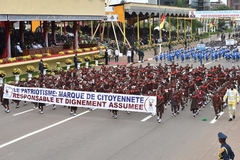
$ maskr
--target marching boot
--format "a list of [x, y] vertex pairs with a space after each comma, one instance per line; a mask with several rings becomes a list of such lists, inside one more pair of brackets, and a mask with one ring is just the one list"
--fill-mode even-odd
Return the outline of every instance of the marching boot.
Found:
[[193, 118], [195, 118], [196, 114], [195, 116], [195, 112], [193, 115]]
[[159, 118], [158, 123], [161, 123], [161, 119], [160, 120]]
[[164, 105], [165, 111], [167, 109], [167, 105]]

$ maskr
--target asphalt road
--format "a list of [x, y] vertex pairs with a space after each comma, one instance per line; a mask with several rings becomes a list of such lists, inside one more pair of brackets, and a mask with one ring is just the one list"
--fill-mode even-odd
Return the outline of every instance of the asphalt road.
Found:
[[[163, 115], [162, 123], [157, 123], [156, 116], [152, 117], [145, 113], [136, 113], [118, 112], [118, 119], [113, 119], [109, 111], [98, 109], [90, 111], [84, 108], [78, 108], [77, 112], [77, 116], [70, 116], [69, 108], [58, 105], [56, 110], [52, 110], [52, 105], [44, 107], [44, 114], [39, 114], [37, 109], [32, 109], [33, 105], [29, 102], [25, 107], [21, 101], [20, 108], [15, 108], [15, 104], [10, 104], [10, 113], [5, 113], [2, 107], [0, 114], [0, 160], [98, 160], [213, 160], [217, 159], [217, 154], [220, 147], [217, 136], [218, 132], [224, 132], [228, 137], [227, 142], [230, 144], [236, 155], [235, 159], [239, 159], [240, 147], [239, 130], [240, 132], [240, 117], [237, 110], [236, 120], [228, 122], [228, 114], [226, 109], [221, 117], [214, 123], [210, 123], [214, 118], [214, 111], [209, 105], [205, 107], [195, 119], [192, 118], [192, 114], [188, 106], [175, 117], [171, 116], [170, 105]], [[204, 62], [207, 67], [221, 64], [227, 67], [231, 67], [234, 63], [223, 60], [213, 62]], [[196, 67], [200, 64], [191, 62], [177, 62], [181, 65], [192, 64]], [[148, 61], [143, 64], [149, 63], [155, 66], [155, 61]], [[201, 119], [206, 117], [207, 121]], [[149, 51], [149, 56], [153, 51]]]

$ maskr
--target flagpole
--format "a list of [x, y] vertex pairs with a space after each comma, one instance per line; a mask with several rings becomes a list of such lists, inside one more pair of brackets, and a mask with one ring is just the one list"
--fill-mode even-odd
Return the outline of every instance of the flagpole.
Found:
[[161, 42], [162, 44], [161, 39], [161, 30], [160, 25], [161, 21], [160, 10], [160, 0], [159, 1], [159, 56], [161, 53]]
[[210, 25], [211, 21], [208, 26], [209, 26], [209, 46], [210, 44]]

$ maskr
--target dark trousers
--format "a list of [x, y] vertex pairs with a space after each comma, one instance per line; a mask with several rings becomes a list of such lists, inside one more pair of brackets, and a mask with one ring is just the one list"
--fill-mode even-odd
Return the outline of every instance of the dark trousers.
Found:
[[119, 58], [118, 54], [116, 57], [115, 55], [115, 62], [118, 62]]
[[127, 58], [129, 64], [131, 61], [131, 57], [129, 56]]
[[108, 65], [108, 57], [106, 57], [105, 60], [105, 65]]
[[75, 69], [77, 69], [77, 63], [74, 63]]

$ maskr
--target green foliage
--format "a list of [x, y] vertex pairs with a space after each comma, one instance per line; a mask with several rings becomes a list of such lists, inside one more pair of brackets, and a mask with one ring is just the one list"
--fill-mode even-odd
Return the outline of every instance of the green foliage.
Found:
[[189, 7], [189, 3], [188, 5], [187, 0], [175, 0], [173, 6], [180, 7], [188, 8]]
[[234, 9], [225, 5], [221, 5], [219, 6], [212, 10], [232, 10]]
[[196, 32], [197, 27], [198, 28], [202, 28], [203, 26], [203, 24], [199, 21], [195, 19], [193, 19], [192, 22], [192, 26], [193, 32]]
[[126, 3], [126, 0], [121, 0], [120, 4], [122, 4]]
[[219, 31], [225, 30], [226, 29], [225, 22], [224, 20], [220, 20], [219, 18], [219, 22], [218, 25]]

